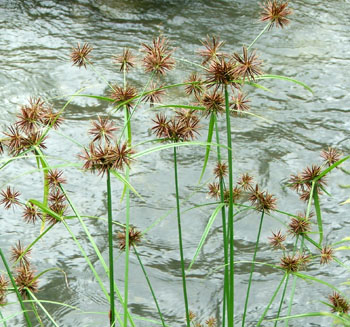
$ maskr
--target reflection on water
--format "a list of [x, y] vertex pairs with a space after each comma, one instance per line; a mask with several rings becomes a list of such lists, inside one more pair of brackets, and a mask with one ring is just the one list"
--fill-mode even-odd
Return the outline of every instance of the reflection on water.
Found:
[[[256, 1], [160, 1], [0, 1], [0, 90], [1, 124], [3, 128], [14, 120], [16, 111], [31, 95], [49, 98], [57, 109], [67, 100], [56, 97], [75, 92], [82, 87], [88, 87], [87, 92], [102, 95], [108, 94], [104, 79], [112, 83], [122, 83], [122, 78], [110, 58], [127, 46], [137, 53], [142, 43], [161, 33], [169, 37], [176, 50], [176, 57], [196, 61], [196, 52], [204, 36], [214, 34], [226, 41], [224, 50], [240, 52], [242, 44], [250, 43], [263, 27], [258, 21], [260, 9]], [[278, 208], [293, 213], [304, 210], [304, 205], [283, 184], [289, 176], [310, 164], [319, 162], [318, 154], [321, 149], [334, 145], [347, 154], [349, 122], [346, 116], [349, 102], [349, 31], [346, 1], [293, 1], [294, 14], [290, 26], [284, 30], [271, 30], [255, 45], [264, 63], [264, 72], [285, 75], [302, 80], [314, 89], [314, 97], [299, 86], [287, 82], [267, 81], [262, 82], [272, 93], [251, 88], [252, 112], [266, 118], [268, 122], [250, 116], [233, 120], [235, 171], [252, 173], [261, 185], [279, 198]], [[53, 267], [62, 268], [68, 276], [69, 288], [65, 287], [64, 276], [58, 272], [50, 272], [40, 280], [40, 298], [62, 302], [89, 312], [107, 311], [107, 303], [83, 258], [63, 226], [57, 225], [55, 231], [38, 243], [33, 251], [33, 262], [39, 271]], [[169, 325], [182, 326], [184, 319], [175, 217], [174, 212], [148, 233], [139, 251], [155, 289], [163, 312]], [[175, 204], [174, 197], [171, 154], [164, 152], [141, 158], [132, 168], [132, 183], [146, 201], [132, 198], [132, 223], [144, 230]], [[217, 269], [222, 263], [221, 230], [219, 220], [214, 226], [196, 264], [188, 275], [190, 307], [202, 316], [219, 315], [222, 286], [222, 273]], [[67, 108], [62, 134], [53, 132], [48, 141], [51, 165], [78, 161], [77, 155], [82, 149], [61, 135], [72, 137], [82, 144], [86, 144], [90, 120], [111, 110], [108, 104], [94, 99], [75, 98]], [[100, 178], [72, 168], [66, 168], [67, 188], [81, 214], [106, 217], [105, 183]], [[348, 235], [347, 207], [338, 204], [349, 196], [347, 190], [339, 189], [338, 184], [347, 184], [341, 171], [336, 171], [328, 185], [332, 198], [322, 197], [326, 242], [332, 243]], [[130, 280], [130, 306], [134, 314], [153, 319], [158, 319], [154, 304], [135, 257], [131, 255]], [[24, 198], [37, 197], [41, 192], [37, 173], [18, 176], [23, 172], [35, 169], [34, 159], [8, 165], [0, 175], [1, 186], [17, 184]], [[23, 225], [19, 212], [2, 212], [0, 220], [1, 232], [0, 245], [6, 252], [20, 237], [27, 244], [38, 235], [38, 227]], [[258, 266], [254, 278], [254, 288], [248, 321], [258, 318], [281, 274], [270, 268]], [[213, 208], [203, 207], [184, 214], [184, 237], [186, 261], [190, 262]], [[237, 217], [236, 236], [237, 260], [251, 260], [259, 217], [255, 213], [243, 214]], [[180, 149], [181, 188], [185, 198], [193, 191], [200, 174], [203, 149]], [[294, 312], [328, 310], [317, 300], [326, 301], [329, 289], [299, 281], [296, 291]], [[70, 308], [47, 304], [47, 308], [62, 326], [101, 326], [107, 324], [105, 315], [83, 314]], [[94, 47], [93, 61], [102, 78], [97, 77], [93, 70], [78, 70], [69, 63], [69, 50], [79, 42], [88, 42]], [[138, 131], [134, 139], [135, 144], [149, 138], [153, 113], [144, 105], [134, 114], [133, 129]], [[269, 250], [267, 237], [282, 226], [274, 219], [266, 219], [261, 237], [262, 243], [257, 261], [277, 262], [277, 255]], [[241, 312], [250, 267], [246, 264], [237, 265], [237, 312]], [[88, 224], [100, 250], [107, 260], [106, 223], [92, 220]], [[104, 273], [78, 224], [70, 222], [72, 229], [84, 243], [98, 272]], [[344, 270], [332, 267], [332, 274], [322, 267], [321, 274], [337, 286], [344, 281]], [[192, 68], [180, 62], [176, 71], [167, 78], [167, 82], [181, 82]], [[131, 82], [141, 90], [147, 79], [140, 69], [130, 75]], [[117, 282], [122, 292], [124, 268], [123, 256], [118, 254], [117, 267]], [[202, 189], [185, 205], [184, 209], [206, 201], [206, 190]], [[116, 221], [124, 221], [124, 206], [116, 199], [114, 211]], [[119, 200], [123, 189], [116, 180], [113, 185], [114, 197]], [[11, 320], [13, 326], [24, 326], [20, 317]], [[170, 97], [179, 102], [182, 93], [175, 91]], [[120, 113], [113, 113], [118, 125], [124, 119]], [[320, 268], [316, 265], [309, 269], [308, 274], [318, 273]], [[137, 321], [137, 326], [150, 326], [149, 322]], [[15, 306], [9, 306], [8, 314], [17, 312]], [[283, 216], [274, 213], [275, 218], [285, 221]], [[339, 257], [347, 261], [346, 254], [338, 253]], [[310, 324], [322, 320], [309, 318]], [[203, 131], [208, 121], [202, 121]], [[313, 297], [308, 298], [312, 286]]]

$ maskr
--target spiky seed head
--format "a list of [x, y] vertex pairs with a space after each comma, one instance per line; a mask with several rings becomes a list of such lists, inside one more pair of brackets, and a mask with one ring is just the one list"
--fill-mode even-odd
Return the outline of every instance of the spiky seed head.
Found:
[[73, 62], [73, 65], [77, 65], [79, 68], [83, 66], [86, 68], [86, 62], [90, 60], [89, 55], [93, 48], [87, 43], [84, 43], [82, 48], [78, 42], [77, 47], [76, 47], [72, 49], [70, 57], [72, 62]]

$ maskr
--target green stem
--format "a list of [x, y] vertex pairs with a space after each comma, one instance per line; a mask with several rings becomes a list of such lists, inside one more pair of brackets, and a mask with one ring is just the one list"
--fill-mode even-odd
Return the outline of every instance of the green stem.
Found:
[[[295, 275], [294, 274], [293, 281], [291, 295], [290, 297], [288, 309], [287, 316], [290, 316], [291, 314], [293, 300], [295, 292], [296, 284], [297, 280], [297, 276]], [[302, 237], [301, 242], [300, 251], [303, 251], [304, 245], [304, 237]], [[289, 327], [288, 326], [289, 319], [286, 319], [285, 322], [285, 327]]]
[[136, 248], [133, 244], [133, 248], [136, 255], [139, 263], [146, 279], [147, 283], [149, 287], [153, 298], [159, 314], [160, 318], [162, 322], [162, 326], [165, 327], [165, 322], [162, 314], [156, 297], [154, 291], [147, 273], [142, 262], [137, 250], [136, 249]]
[[23, 312], [25, 320], [26, 320], [27, 326], [32, 327], [32, 325], [26, 310], [24, 305], [23, 300], [19, 292], [15, 281], [13, 277], [7, 262], [1, 248], [0, 249], [0, 255], [1, 257], [6, 270], [9, 277], [12, 285], [16, 293], [18, 299], [20, 303], [21, 308]]
[[257, 327], [259, 327], [264, 319], [271, 305], [278, 293], [287, 276], [288, 273], [286, 272], [283, 277], [281, 281], [273, 294], [273, 295], [270, 300], [266, 308], [256, 326]]
[[226, 127], [227, 139], [228, 155], [229, 177], [229, 198], [228, 221], [229, 236], [228, 240], [230, 245], [230, 249], [229, 253], [230, 257], [229, 268], [229, 290], [228, 313], [228, 327], [234, 327], [234, 234], [233, 211], [233, 174], [232, 151], [231, 131], [230, 118], [230, 106], [229, 101], [228, 88], [225, 84], [225, 96], [226, 118]]
[[[113, 252], [113, 235], [112, 212], [112, 204], [111, 189], [110, 172], [108, 169], [107, 174], [107, 192], [108, 214], [108, 235], [109, 257], [109, 269], [110, 291], [110, 323], [111, 327], [115, 322], [115, 308], [114, 285], [114, 275]], [[127, 314], [126, 317], [127, 319]]]
[[174, 146], [174, 154], [173, 152], [174, 158], [174, 163], [175, 185], [176, 195], [177, 213], [178, 229], [179, 247], [181, 263], [182, 281], [185, 306], [186, 316], [186, 327], [190, 327], [189, 311], [188, 306], [188, 301], [186, 283], [185, 271], [184, 262], [183, 250], [182, 237], [181, 223], [180, 208], [179, 196], [178, 183], [177, 161], [177, 159], [176, 146], [175, 148]]
[[[221, 210], [222, 210], [222, 219], [223, 237], [224, 259], [225, 268], [224, 269], [224, 285], [223, 304], [222, 327], [225, 327], [226, 319], [226, 307], [228, 304], [229, 289], [228, 258], [228, 245], [227, 240], [226, 217], [226, 213], [224, 205]], [[224, 179], [220, 178], [220, 199], [221, 203], [224, 203], [224, 185], [223, 180]], [[214, 117], [214, 121], [216, 134], [216, 144], [220, 144], [219, 134], [217, 121], [216, 117], [213, 113]], [[220, 148], [221, 147], [217, 146], [217, 154], [218, 162], [221, 163], [221, 155]]]
[[259, 34], [248, 47], [247, 50], [249, 50], [262, 35], [268, 30], [272, 23], [272, 21], [270, 21]]
[[264, 216], [264, 211], [263, 209], [261, 216], [258, 233], [253, 257], [252, 262], [249, 279], [246, 297], [244, 310], [242, 323], [242, 327], [244, 327], [246, 315], [248, 304], [249, 297], [252, 280], [253, 272], [254, 272], [256, 256], [258, 248], [260, 238], [262, 227]]
[[[124, 284], [124, 327], [127, 327], [128, 321], [128, 288], [129, 282], [128, 284], [129, 270], [129, 237], [130, 223], [129, 225], [130, 219], [130, 191], [128, 187], [126, 190], [126, 216], [125, 237], [125, 263]], [[126, 179], [129, 180], [129, 167], [126, 167]]]
[[[290, 274], [288, 274], [286, 279], [284, 288], [280, 302], [279, 308], [277, 313], [276, 318], [277, 319], [279, 318], [282, 308], [286, 292], [289, 280]], [[297, 235], [295, 243], [293, 249], [293, 255], [295, 254], [299, 238], [299, 235]], [[277, 326], [278, 321], [276, 320], [274, 326], [275, 327]]]

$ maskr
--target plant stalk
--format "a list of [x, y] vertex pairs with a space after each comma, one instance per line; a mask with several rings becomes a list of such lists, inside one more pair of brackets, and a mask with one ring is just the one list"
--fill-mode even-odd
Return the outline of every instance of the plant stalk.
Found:
[[190, 320], [189, 316], [188, 299], [187, 294], [186, 279], [185, 274], [184, 259], [183, 252], [182, 233], [181, 226], [180, 205], [179, 197], [178, 182], [177, 161], [177, 156], [176, 147], [173, 148], [174, 152], [173, 151], [174, 159], [174, 163], [175, 185], [176, 195], [177, 213], [178, 229], [179, 247], [181, 263], [182, 281], [185, 306], [186, 316], [186, 327], [190, 327]]
[[108, 168], [107, 173], [107, 194], [108, 216], [108, 236], [109, 258], [109, 270], [110, 292], [110, 326], [114, 325], [115, 323], [115, 308], [114, 285], [114, 275], [113, 252], [113, 235], [112, 212], [112, 204], [111, 189], [110, 172]]
[[257, 238], [255, 246], [250, 273], [247, 291], [245, 303], [243, 316], [242, 323], [242, 327], [244, 327], [249, 298], [251, 285], [252, 281], [252, 278], [255, 267], [255, 263], [256, 257], [257, 252], [260, 238], [262, 227], [264, 216], [264, 211], [263, 209], [261, 216], [260, 221]]
[[229, 198], [228, 221], [228, 231], [229, 235], [228, 239], [229, 243], [229, 257], [230, 255], [229, 264], [229, 286], [228, 309], [228, 327], [234, 327], [234, 233], [233, 210], [233, 174], [232, 151], [231, 131], [230, 118], [230, 106], [229, 101], [228, 88], [225, 84], [225, 96], [226, 118], [226, 128], [227, 140], [228, 154], [229, 178]]

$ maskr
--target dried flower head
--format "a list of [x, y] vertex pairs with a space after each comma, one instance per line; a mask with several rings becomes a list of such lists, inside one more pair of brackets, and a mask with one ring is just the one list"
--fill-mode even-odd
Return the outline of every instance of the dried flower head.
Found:
[[49, 170], [47, 176], [47, 180], [50, 188], [55, 188], [59, 187], [60, 184], [62, 184], [66, 183], [66, 179], [61, 175], [63, 175], [63, 171], [55, 169], [56, 170]]
[[18, 261], [19, 265], [26, 268], [29, 267], [30, 263], [30, 258], [31, 250], [30, 248], [27, 252], [25, 246], [22, 246], [20, 239], [17, 244], [15, 246], [11, 247], [11, 261], [16, 262]]
[[257, 59], [258, 58], [255, 51], [254, 51], [249, 55], [248, 56], [248, 51], [246, 47], [243, 47], [243, 56], [238, 55], [240, 54], [234, 53], [233, 57], [236, 61], [236, 63], [235, 67], [233, 71], [235, 78], [242, 78], [243, 82], [247, 79], [250, 81], [251, 80], [255, 80], [255, 77], [262, 74], [262, 72], [260, 68], [262, 61]]
[[120, 87], [114, 84], [113, 89], [113, 90], [110, 94], [111, 97], [118, 106], [118, 108], [124, 105], [130, 110], [132, 108], [134, 99], [137, 95], [137, 89], [129, 85], [127, 85], [124, 87]]
[[168, 138], [169, 136], [168, 132], [169, 126], [169, 121], [167, 117], [163, 114], [162, 113], [160, 114], [157, 113], [155, 119], [152, 119], [152, 120], [155, 124], [152, 128], [153, 133], [155, 133], [158, 138]]
[[310, 219], [305, 217], [306, 216], [298, 215], [298, 217], [291, 217], [289, 225], [289, 233], [295, 236], [303, 234], [305, 234], [311, 231], [311, 223]]
[[338, 293], [337, 292], [333, 292], [333, 294], [329, 296], [329, 300], [332, 306], [332, 310], [331, 311], [335, 313], [336, 312], [341, 313], [348, 314], [350, 310], [350, 306], [348, 301], [342, 296]]
[[93, 127], [87, 132], [94, 137], [92, 141], [92, 142], [96, 142], [96, 141], [100, 142], [103, 140], [108, 143], [112, 142], [113, 136], [113, 131], [114, 133], [117, 129], [117, 128], [114, 124], [114, 122], [108, 118], [102, 118], [98, 115], [97, 120], [92, 122]]
[[52, 128], [57, 129], [61, 125], [64, 120], [61, 113], [59, 112], [53, 112], [52, 108], [47, 108], [42, 115], [41, 120], [42, 123], [47, 126], [51, 126]]
[[208, 327], [216, 327], [216, 319], [213, 317], [209, 317], [205, 322], [205, 323], [207, 326]]
[[21, 133], [17, 125], [13, 125], [15, 126], [9, 126], [8, 129], [10, 131], [4, 133], [7, 137], [8, 138], [5, 140], [5, 144], [9, 147], [9, 152], [14, 155], [18, 155], [24, 148], [24, 144], [25, 138]]
[[270, 0], [265, 2], [263, 6], [263, 11], [261, 14], [261, 21], [269, 21], [270, 23], [269, 29], [273, 27], [273, 24], [274, 26], [283, 28], [284, 26], [288, 25], [290, 21], [286, 17], [291, 14], [292, 14], [292, 10], [288, 8], [288, 1]]
[[208, 191], [209, 196], [213, 198], [218, 199], [220, 198], [220, 187], [219, 183], [216, 182], [208, 184], [209, 192]]
[[280, 230], [279, 231], [275, 233], [273, 231], [271, 237], [269, 237], [270, 243], [273, 247], [276, 251], [276, 249], [280, 249], [285, 250], [285, 247], [283, 243], [286, 239], [286, 235], [283, 235]]
[[86, 68], [86, 62], [89, 61], [89, 54], [92, 50], [93, 48], [89, 46], [89, 44], [88, 43], [84, 43], [83, 47], [80, 47], [80, 44], [78, 43], [76, 48], [73, 48], [70, 56], [73, 63], [73, 65], [77, 65], [79, 68], [83, 66]]
[[328, 150], [324, 150], [321, 152], [321, 156], [324, 160], [325, 162], [328, 166], [329, 167], [341, 159], [342, 153], [337, 150], [337, 149], [329, 147]]
[[191, 310], [189, 310], [189, 319], [191, 322], [196, 318], [196, 314]]
[[13, 189], [12, 189], [8, 186], [5, 192], [3, 189], [0, 194], [0, 196], [3, 198], [0, 200], [0, 204], [2, 204], [4, 205], [6, 210], [11, 208], [14, 205], [20, 205], [18, 198], [20, 195], [21, 194]]
[[267, 214], [270, 210], [274, 210], [276, 207], [276, 203], [277, 199], [273, 197], [273, 195], [268, 193], [267, 191], [262, 191], [260, 190], [258, 185], [256, 184], [255, 190], [253, 187], [250, 191], [251, 193], [249, 199], [256, 208], [258, 210], [262, 210], [266, 212]]
[[123, 170], [125, 165], [130, 167], [131, 157], [134, 152], [128, 145], [126, 141], [125, 143], [121, 144], [116, 144], [112, 146], [111, 144], [105, 144], [105, 147], [100, 146], [96, 147], [92, 142], [89, 146], [89, 149], [84, 148], [84, 153], [78, 156], [85, 161], [83, 169], [87, 170], [91, 170], [92, 173], [96, 171], [103, 176], [109, 169], [114, 169]]
[[[129, 248], [135, 245], [141, 241], [142, 235], [141, 231], [138, 231], [134, 226], [130, 226], [129, 231]], [[120, 250], [125, 250], [126, 244], [126, 232], [125, 230], [122, 232], [118, 232], [117, 236], [118, 240], [118, 246]]]
[[203, 58], [202, 65], [204, 65], [210, 61], [224, 56], [224, 54], [217, 51], [223, 46], [224, 42], [218, 40], [220, 39], [214, 36], [210, 37], [208, 36], [207, 35], [206, 40], [202, 41], [203, 40], [200, 41], [205, 48], [206, 49], [200, 50], [199, 49], [199, 53]]
[[248, 190], [252, 190], [252, 187], [253, 177], [251, 176], [247, 173], [243, 174], [242, 175], [237, 183], [242, 189], [246, 191]]
[[158, 86], [154, 83], [151, 83], [151, 91], [148, 91], [146, 95], [142, 98], [143, 101], [148, 102], [150, 103], [150, 107], [153, 107], [155, 103], [160, 103], [161, 101], [161, 97], [165, 94], [165, 90], [161, 88], [164, 86]]
[[167, 71], [168, 71], [174, 68], [175, 62], [171, 57], [174, 50], [169, 48], [168, 40], [164, 37], [160, 37], [153, 39], [152, 45], [148, 45], [142, 42], [143, 50], [146, 54], [144, 58], [143, 57], [143, 62], [146, 72], [153, 72], [159, 75], [165, 75]]
[[39, 97], [37, 98], [29, 98], [29, 105], [25, 105], [21, 107], [20, 112], [17, 116], [18, 120], [16, 124], [20, 130], [26, 133], [30, 133], [34, 132], [38, 129], [40, 121], [42, 123], [43, 116], [46, 110], [44, 101]]
[[328, 246], [324, 246], [321, 250], [321, 255], [320, 264], [327, 264], [331, 261], [333, 260], [334, 256], [334, 251], [332, 247]]
[[305, 268], [306, 264], [310, 259], [311, 258], [307, 255], [303, 254], [296, 254], [292, 255], [284, 255], [281, 259], [280, 266], [288, 272], [296, 272], [300, 270]]
[[214, 174], [216, 178], [221, 179], [227, 176], [228, 171], [228, 167], [226, 163], [224, 162], [217, 162], [216, 167], [214, 169]]
[[214, 92], [209, 93], [205, 93], [202, 97], [200, 101], [201, 103], [204, 107], [203, 115], [206, 117], [210, 116], [212, 113], [216, 115], [221, 114], [225, 111], [225, 100], [223, 94], [217, 90], [212, 91]]
[[34, 274], [34, 272], [30, 267], [20, 266], [17, 270], [17, 276], [15, 280], [17, 286], [22, 298], [26, 299], [27, 297], [27, 290], [30, 290], [30, 292], [34, 293], [38, 292], [38, 281]]
[[197, 100], [198, 99], [199, 101], [200, 97], [204, 91], [203, 82], [201, 78], [196, 74], [198, 73], [191, 73], [191, 74], [187, 80], [186, 79], [185, 83], [190, 83], [185, 86], [185, 91], [187, 95], [191, 95], [193, 93]]
[[118, 65], [120, 65], [120, 71], [125, 71], [129, 72], [130, 69], [134, 67], [135, 63], [135, 58], [131, 52], [130, 49], [126, 48], [123, 49], [123, 54], [114, 57], [114, 62]]
[[[236, 73], [235, 72], [237, 68], [232, 60], [228, 60], [224, 58], [219, 58], [221, 59], [212, 60], [208, 68], [206, 68], [207, 82], [209, 87], [214, 85], [217, 90], [220, 86], [232, 84], [236, 77]], [[233, 84], [235, 86], [237, 84]]]
[[249, 110], [250, 108], [249, 104], [250, 100], [246, 98], [248, 96], [240, 92], [238, 92], [237, 97], [232, 96], [233, 103], [231, 103], [231, 109], [236, 116], [238, 113], [242, 113]]
[[22, 145], [23, 149], [28, 149], [32, 147], [36, 146], [42, 149], [46, 149], [47, 148], [44, 142], [47, 138], [47, 136], [43, 136], [43, 133], [39, 131], [37, 131], [29, 134], [24, 138], [23, 143]]
[[5, 304], [6, 302], [6, 298], [7, 288], [9, 284], [9, 283], [2, 274], [1, 276], [0, 274], [0, 306]]
[[22, 215], [23, 218], [26, 223], [32, 223], [34, 224], [39, 218], [40, 220], [42, 215], [38, 208], [32, 204], [28, 204], [26, 205], [25, 205], [23, 214]]

